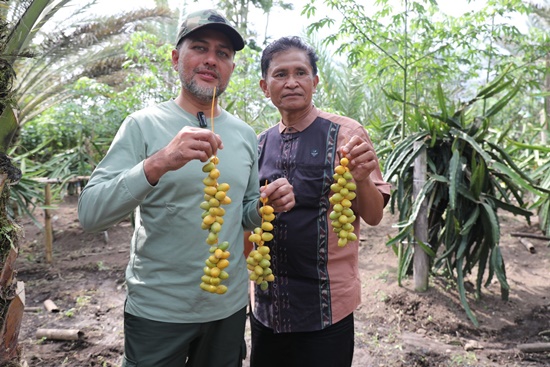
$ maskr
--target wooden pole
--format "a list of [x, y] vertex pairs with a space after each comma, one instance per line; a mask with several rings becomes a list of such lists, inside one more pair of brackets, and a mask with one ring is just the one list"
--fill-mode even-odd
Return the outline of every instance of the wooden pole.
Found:
[[53, 232], [51, 219], [51, 215], [49, 207], [51, 203], [51, 190], [50, 183], [46, 183], [45, 190], [45, 204], [46, 208], [44, 209], [45, 221], [45, 252], [46, 262], [51, 265], [53, 258], [52, 254], [53, 250]]
[[[429, 262], [429, 256], [422, 248], [418, 242], [427, 243], [428, 236], [427, 219], [427, 204], [425, 199], [420, 208], [414, 224], [414, 233], [415, 239], [413, 265], [413, 273], [415, 288], [416, 291], [422, 292], [428, 290]], [[421, 152], [414, 162], [413, 181], [413, 198], [417, 197], [426, 181], [427, 160], [426, 155], [426, 149], [423, 147]], [[424, 144], [421, 142], [415, 142], [415, 148], [419, 145]]]

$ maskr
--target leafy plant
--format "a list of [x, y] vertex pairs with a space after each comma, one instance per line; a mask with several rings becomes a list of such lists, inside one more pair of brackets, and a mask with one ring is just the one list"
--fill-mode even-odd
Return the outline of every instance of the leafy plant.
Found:
[[[526, 207], [522, 193], [529, 192], [546, 198], [549, 191], [537, 186], [514, 162], [507, 152], [501, 148], [501, 141], [495, 140], [490, 128], [497, 120], [498, 113], [518, 92], [518, 86], [504, 73], [478, 92], [474, 98], [461, 104], [455, 109], [448, 103], [441, 86], [436, 91], [439, 112], [432, 112], [429, 107], [410, 104], [416, 112], [413, 116], [419, 130], [398, 143], [387, 159], [384, 174], [386, 181], [397, 177], [396, 190], [391, 200], [391, 210], [400, 209], [400, 232], [387, 243], [400, 255], [398, 274], [399, 282], [409, 270], [415, 240], [414, 225], [422, 201], [427, 200], [428, 241], [423, 248], [433, 256], [433, 271], [456, 277], [458, 291], [462, 305], [471, 321], [477, 326], [478, 322], [469, 305], [464, 284], [465, 277], [478, 267], [474, 296], [481, 297], [481, 286], [490, 284], [494, 276], [499, 280], [502, 299], [508, 299], [509, 287], [506, 277], [505, 264], [499, 247], [500, 227], [497, 210], [501, 209], [529, 219], [532, 214]], [[413, 176], [412, 163], [425, 148], [427, 155], [427, 179], [420, 193], [413, 198]], [[388, 97], [403, 102], [398, 95], [387, 92]], [[493, 103], [486, 111], [477, 104]]]

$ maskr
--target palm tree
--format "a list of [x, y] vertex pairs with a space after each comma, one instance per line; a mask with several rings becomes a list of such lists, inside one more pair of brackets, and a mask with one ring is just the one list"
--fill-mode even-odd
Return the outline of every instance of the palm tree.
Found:
[[[7, 212], [10, 194], [10, 185], [18, 182], [21, 177], [20, 170], [13, 165], [7, 153], [13, 138], [21, 125], [49, 107], [69, 97], [65, 87], [83, 75], [98, 77], [120, 70], [123, 60], [120, 56], [123, 49], [119, 43], [110, 47], [104, 43], [143, 25], [147, 20], [172, 17], [168, 8], [162, 7], [150, 10], [140, 10], [104, 19], [100, 22], [92, 22], [78, 26], [72, 32], [60, 31], [53, 33], [44, 33], [45, 27], [61, 9], [65, 9], [72, 0], [12, 0], [3, 2], [0, 6], [0, 69], [2, 73], [0, 79], [0, 264], [0, 366], [18, 366], [18, 335], [24, 308], [24, 284], [15, 280], [14, 265], [18, 250], [19, 228]], [[85, 5], [79, 4], [77, 12], [81, 14], [96, 1], [88, 1]], [[42, 38], [39, 46], [33, 46], [32, 41], [38, 37]]]

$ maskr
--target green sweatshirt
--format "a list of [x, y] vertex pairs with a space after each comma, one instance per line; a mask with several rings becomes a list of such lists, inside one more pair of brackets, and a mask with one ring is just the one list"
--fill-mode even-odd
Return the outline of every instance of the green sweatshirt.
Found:
[[212, 294], [203, 290], [199, 286], [210, 247], [205, 241], [209, 231], [201, 229], [202, 211], [199, 206], [204, 199], [202, 180], [207, 176], [201, 169], [205, 163], [195, 160], [176, 171], [166, 173], [154, 187], [145, 179], [143, 160], [166, 146], [183, 126], [198, 126], [197, 118], [181, 108], [171, 100], [139, 111], [128, 116], [121, 126], [106, 155], [94, 171], [79, 199], [78, 210], [80, 223], [86, 231], [94, 232], [104, 230], [125, 218], [137, 208], [135, 230], [131, 242], [130, 258], [126, 273], [128, 291], [125, 311], [136, 316], [163, 322], [189, 323], [206, 322], [226, 318], [247, 305], [248, 273], [243, 252], [243, 228], [249, 230], [261, 224], [261, 218], [256, 210], [259, 196], [259, 185], [257, 163], [257, 138], [253, 129], [224, 110], [214, 121], [215, 132], [221, 136], [224, 148], [218, 151], [220, 176], [217, 183], [229, 183], [228, 195], [233, 202], [223, 206], [226, 211], [219, 240], [230, 242], [230, 265], [226, 270], [230, 276], [221, 283], [227, 285], [228, 290], [224, 295]]

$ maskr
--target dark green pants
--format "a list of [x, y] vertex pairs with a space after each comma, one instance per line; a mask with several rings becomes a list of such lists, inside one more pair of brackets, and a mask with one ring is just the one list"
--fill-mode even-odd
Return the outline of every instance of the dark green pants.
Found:
[[246, 318], [246, 307], [226, 319], [203, 323], [196, 323], [188, 324], [159, 322], [137, 317], [126, 313], [124, 315], [125, 349], [125, 355], [122, 367], [241, 367], [243, 360], [246, 356], [246, 345], [244, 339], [244, 333]]

